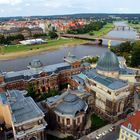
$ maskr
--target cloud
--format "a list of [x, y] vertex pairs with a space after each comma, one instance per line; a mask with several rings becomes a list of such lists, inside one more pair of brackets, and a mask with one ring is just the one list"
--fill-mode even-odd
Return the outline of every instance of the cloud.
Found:
[[122, 13], [126, 13], [130, 10], [127, 8], [120, 7], [122, 8], [117, 8], [113, 10], [116, 12]]
[[[0, 12], [0, 16], [22, 16], [41, 15], [58, 15], [80, 13], [140, 13], [140, 7], [139, 9], [140, 1], [140, 0], [96, 0], [0, 0], [0, 9], [4, 9], [1, 11]], [[3, 10], [7, 12], [2, 12]], [[22, 9], [24, 10], [19, 10]]]
[[22, 0], [0, 0], [0, 4], [7, 5], [14, 5], [22, 3]]

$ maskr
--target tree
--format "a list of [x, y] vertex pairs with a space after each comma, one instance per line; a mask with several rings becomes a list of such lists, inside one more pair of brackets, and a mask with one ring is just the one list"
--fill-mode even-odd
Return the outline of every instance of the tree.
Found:
[[6, 41], [4, 35], [0, 35], [0, 44], [5, 44]]
[[131, 66], [135, 67], [139, 67], [140, 65], [140, 41], [138, 41], [134, 43], [133, 46], [132, 54], [131, 59]]
[[32, 98], [36, 100], [39, 95], [38, 96], [37, 91], [34, 84], [33, 83], [29, 83], [27, 88], [28, 94], [27, 92], [27, 96], [31, 96]]
[[58, 38], [58, 36], [56, 32], [54, 31], [49, 31], [48, 36], [50, 37], [48, 38], [54, 39]]

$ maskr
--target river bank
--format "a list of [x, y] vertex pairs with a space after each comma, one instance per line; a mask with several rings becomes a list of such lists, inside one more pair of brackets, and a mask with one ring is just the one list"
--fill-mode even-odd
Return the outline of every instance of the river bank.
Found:
[[0, 55], [0, 60], [7, 60], [20, 58], [25, 57], [31, 56], [39, 54], [43, 52], [49, 51], [53, 51], [61, 48], [62, 44], [64, 46], [71, 47], [87, 43], [88, 41], [83, 40], [79, 39], [58, 39], [60, 40], [55, 40], [49, 41], [49, 42], [45, 44], [33, 45], [28, 46], [26, 45], [18, 45], [5, 47], [2, 51]]
[[100, 37], [104, 36], [115, 28], [115, 25], [112, 23], [107, 23], [103, 28], [98, 31], [93, 31], [93, 35], [96, 39], [96, 37]]
[[140, 33], [140, 22], [139, 24], [135, 24], [129, 23], [127, 24], [134, 29], [139, 33]]

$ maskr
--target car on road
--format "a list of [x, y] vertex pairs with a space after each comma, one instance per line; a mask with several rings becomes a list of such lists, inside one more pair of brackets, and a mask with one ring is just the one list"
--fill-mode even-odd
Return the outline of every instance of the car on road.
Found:
[[102, 134], [104, 137], [107, 133], [107, 131], [104, 131]]
[[101, 138], [102, 136], [102, 134], [98, 134], [97, 136], [96, 134], [96, 138], [97, 140]]
[[107, 131], [112, 132], [113, 131], [113, 127], [112, 127]]

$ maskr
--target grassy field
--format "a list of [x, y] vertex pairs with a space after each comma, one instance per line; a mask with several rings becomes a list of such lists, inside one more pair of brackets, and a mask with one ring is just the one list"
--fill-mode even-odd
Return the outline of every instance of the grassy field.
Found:
[[93, 36], [98, 37], [104, 36], [105, 35], [109, 32], [114, 28], [114, 24], [112, 23], [107, 23], [103, 28], [98, 31], [93, 31]]
[[0, 46], [0, 60], [6, 60], [15, 59], [23, 57], [26, 57], [34, 55], [39, 54], [46, 51], [51, 51], [56, 50], [60, 48], [65, 45], [66, 46], [73, 46], [83, 44], [89, 42], [84, 40], [78, 39], [66, 39], [62, 38], [58, 40], [49, 40], [48, 43], [35, 45], [21, 45], [5, 46]]
[[104, 120], [98, 116], [94, 114], [92, 114], [91, 119], [91, 126], [92, 130], [96, 130], [106, 125], [107, 125], [108, 122]]
[[1, 53], [10, 53], [17, 52], [26, 51], [37, 50], [46, 48], [48, 49], [52, 47], [55, 48], [53, 47], [57, 48], [62, 45], [67, 45], [80, 44], [85, 43], [85, 41], [78, 39], [60, 39], [58, 40], [53, 40], [47, 41], [49, 42], [44, 44], [30, 45], [22, 45], [18, 44], [20, 45], [16, 45], [10, 46], [12, 45], [8, 46], [1, 46]]
[[131, 27], [137, 30], [137, 32], [139, 32], [140, 34], [140, 23], [138, 24], [127, 23], [131, 26]]

